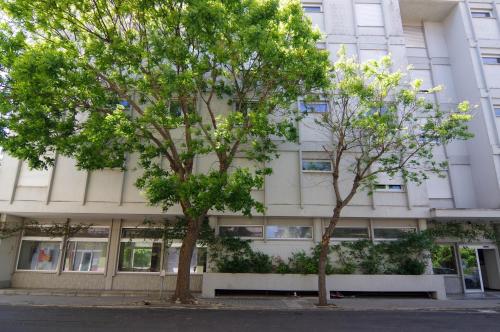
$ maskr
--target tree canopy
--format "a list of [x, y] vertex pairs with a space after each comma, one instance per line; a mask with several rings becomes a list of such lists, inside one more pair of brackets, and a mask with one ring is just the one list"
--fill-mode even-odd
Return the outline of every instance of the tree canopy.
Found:
[[[0, 32], [0, 144], [10, 155], [27, 161], [31, 167], [42, 168], [53, 165], [56, 154], [74, 158], [81, 169], [126, 168], [126, 157], [133, 153], [138, 154], [143, 174], [136, 183], [151, 203], [167, 209], [178, 203], [185, 217], [192, 222], [190, 234], [194, 234], [209, 210], [263, 211], [263, 205], [251, 196], [252, 189], [261, 187], [268, 169], [260, 167], [276, 153], [276, 140], [295, 139], [295, 119], [290, 110], [297, 98], [323, 86], [327, 81], [328, 53], [316, 47], [321, 37], [304, 15], [299, 1], [252, 0], [2, 0], [0, 4], [4, 17]], [[197, 159], [207, 156], [215, 157], [214, 167], [202, 172], [195, 168]], [[238, 156], [255, 161], [256, 169], [232, 167]]]

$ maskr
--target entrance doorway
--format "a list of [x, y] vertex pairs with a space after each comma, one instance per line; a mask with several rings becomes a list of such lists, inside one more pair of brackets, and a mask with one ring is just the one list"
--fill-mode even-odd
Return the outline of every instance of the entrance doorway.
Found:
[[485, 246], [479, 246], [459, 245], [460, 266], [462, 274], [462, 280], [465, 293], [482, 292], [486, 290], [500, 290], [500, 271], [498, 262], [496, 249]]

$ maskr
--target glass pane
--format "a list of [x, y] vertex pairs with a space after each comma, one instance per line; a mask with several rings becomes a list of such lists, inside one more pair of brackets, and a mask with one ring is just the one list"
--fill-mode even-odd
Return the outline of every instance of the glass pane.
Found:
[[312, 239], [312, 227], [308, 226], [285, 226], [271, 225], [266, 227], [266, 234], [267, 238], [272, 239]]
[[71, 241], [68, 244], [65, 261], [64, 270], [67, 271], [104, 272], [106, 264], [107, 243], [103, 242], [81, 242]]
[[307, 103], [301, 102], [300, 105], [300, 111], [304, 113], [324, 113], [328, 112], [328, 103], [326, 102], [313, 102]]
[[109, 234], [109, 228], [105, 227], [89, 227], [91, 228], [84, 229], [73, 235], [72, 236], [72, 237], [91, 238], [108, 238]]
[[122, 231], [121, 235], [122, 239], [158, 239], [162, 237], [162, 232], [163, 230], [159, 228], [154, 228], [148, 227], [150, 228], [123, 228]]
[[374, 231], [374, 236], [377, 240], [377, 238], [382, 239], [397, 239], [402, 237], [405, 233], [409, 232], [413, 232], [417, 231], [413, 228], [375, 228]]
[[330, 161], [320, 161], [306, 160], [302, 160], [302, 170], [309, 171], [324, 171], [328, 172], [332, 170]]
[[364, 227], [338, 227], [333, 230], [331, 237], [334, 238], [368, 238], [368, 228]]
[[482, 60], [483, 64], [491, 64], [493, 65], [500, 64], [500, 58], [494, 57], [482, 57]]
[[457, 274], [457, 268], [455, 253], [453, 249], [453, 246], [449, 245], [441, 245], [436, 247], [431, 251], [432, 256], [433, 272], [435, 274]]
[[321, 12], [321, 6], [303, 6], [304, 11], [307, 12], [319, 12], [317, 13]]
[[[207, 254], [206, 248], [195, 248], [193, 254], [191, 261], [190, 268], [191, 273], [203, 273], [206, 269], [206, 252]], [[180, 247], [170, 247], [167, 252], [168, 252], [166, 272], [169, 273], [177, 273], [178, 271]]]
[[229, 237], [242, 237], [259, 238], [263, 238], [263, 226], [219, 226], [219, 235]]
[[25, 270], [31, 270], [52, 271], [56, 270], [60, 253], [60, 242], [27, 241], [23, 239], [17, 268]]
[[462, 267], [464, 282], [466, 290], [481, 290], [481, 284], [480, 273], [479, 268], [477, 264], [477, 260], [476, 249], [464, 246], [459, 248], [462, 263]]
[[161, 247], [161, 243], [129, 242], [122, 242], [120, 248], [119, 265], [118, 270], [128, 272], [159, 272], [160, 267]]
[[496, 116], [499, 117], [500, 117], [500, 107], [495, 107], [494, 111]]

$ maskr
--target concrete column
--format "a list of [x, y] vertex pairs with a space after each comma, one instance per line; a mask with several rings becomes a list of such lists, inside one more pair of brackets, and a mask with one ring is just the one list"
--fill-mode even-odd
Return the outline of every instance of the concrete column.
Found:
[[[12, 236], [4, 239], [0, 239], [0, 288], [6, 288], [10, 287], [12, 275], [15, 269], [16, 263], [17, 254], [20, 243], [20, 238], [21, 234], [15, 234]], [[17, 223], [22, 222], [22, 219], [4, 214], [0, 214], [0, 228], [5, 227], [15, 227]]]
[[118, 259], [119, 253], [120, 235], [122, 219], [113, 219], [112, 221], [111, 232], [108, 245], [108, 252], [107, 261], [106, 276], [105, 289], [109, 290], [113, 289], [113, 279], [116, 273]]
[[322, 218], [314, 218], [313, 221], [313, 239], [315, 243], [320, 243], [324, 231], [323, 222]]

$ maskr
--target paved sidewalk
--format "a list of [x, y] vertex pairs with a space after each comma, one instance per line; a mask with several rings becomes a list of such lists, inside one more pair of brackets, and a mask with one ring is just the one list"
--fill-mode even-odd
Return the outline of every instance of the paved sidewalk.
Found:
[[151, 307], [160, 308], [188, 308], [248, 310], [353, 310], [365, 311], [384, 310], [429, 311], [449, 310], [454, 311], [472, 311], [500, 313], [500, 297], [476, 298], [459, 297], [446, 300], [441, 300], [406, 298], [361, 298], [349, 297], [331, 300], [332, 305], [326, 308], [319, 308], [315, 306], [317, 299], [313, 297], [219, 297], [212, 299], [198, 298], [198, 305], [182, 305], [159, 300], [158, 293], [104, 291], [106, 292], [88, 291], [46, 290], [32, 290], [0, 289], [0, 305], [86, 307], [102, 307], [137, 308]]

